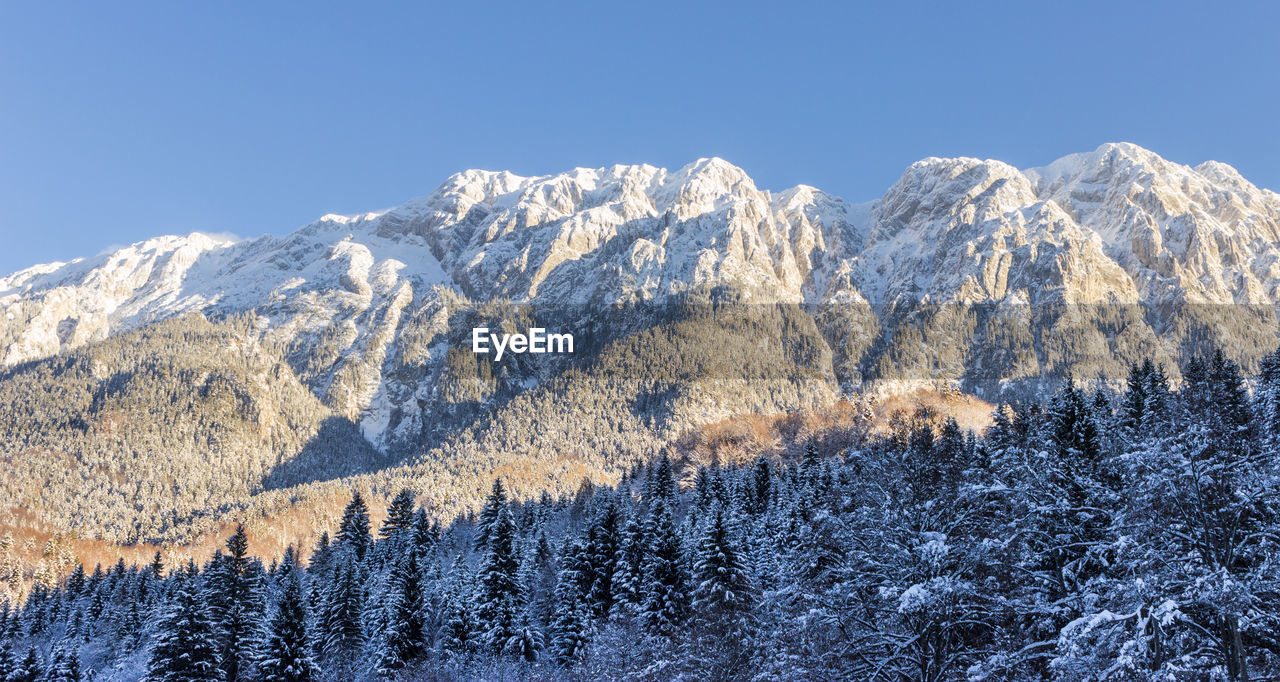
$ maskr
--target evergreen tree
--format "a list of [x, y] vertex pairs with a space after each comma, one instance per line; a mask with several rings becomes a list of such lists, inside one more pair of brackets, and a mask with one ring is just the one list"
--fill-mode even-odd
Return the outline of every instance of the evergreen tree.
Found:
[[449, 575], [445, 605], [446, 613], [441, 643], [442, 648], [446, 654], [465, 659], [478, 650], [480, 637], [479, 626], [472, 608], [472, 588], [470, 574], [460, 553], [455, 559]]
[[320, 669], [312, 657], [312, 648], [307, 625], [307, 616], [301, 590], [300, 577], [294, 571], [284, 580], [284, 588], [270, 625], [269, 634], [259, 656], [259, 678], [267, 682], [306, 682], [319, 679]]
[[619, 546], [615, 560], [615, 570], [612, 581], [613, 600], [617, 607], [628, 615], [634, 615], [638, 613], [644, 599], [645, 576], [644, 572], [648, 541], [644, 527], [634, 513], [628, 520], [622, 532], [622, 540]]
[[243, 525], [237, 524], [236, 530], [225, 543], [227, 553], [215, 559], [210, 585], [210, 602], [220, 635], [221, 664], [226, 681], [233, 682], [242, 677], [242, 668], [254, 657], [256, 644], [255, 637], [261, 612], [258, 602], [261, 587], [249, 556], [247, 536]]
[[613, 583], [619, 546], [619, 532], [620, 514], [617, 504], [609, 495], [599, 507], [593, 521], [588, 530], [588, 539], [587, 548], [589, 564], [589, 577], [591, 584], [588, 596], [593, 614], [596, 618], [605, 618], [613, 606]]
[[716, 498], [714, 480], [714, 475], [710, 468], [705, 466], [699, 468], [696, 474], [694, 485], [694, 503], [697, 510], [704, 511], [708, 509], [716, 502]]
[[754, 603], [754, 585], [743, 560], [741, 547], [733, 536], [723, 510], [717, 509], [706, 526], [699, 542], [694, 569], [693, 611], [700, 621], [720, 626], [737, 625], [748, 616]]
[[87, 580], [85, 572], [82, 564], [78, 564], [66, 581], [65, 589], [68, 596], [73, 599], [82, 595], [85, 589]]
[[1257, 395], [1257, 412], [1260, 435], [1267, 437], [1273, 442], [1280, 441], [1280, 348], [1265, 356], [1260, 362]]
[[1088, 409], [1082, 392], [1072, 384], [1072, 380], [1069, 375], [1061, 392], [1055, 397], [1053, 405], [1053, 436], [1059, 461], [1071, 463], [1082, 462], [1097, 462], [1101, 456], [1098, 427], [1092, 412]]
[[423, 509], [419, 509], [414, 513], [412, 525], [412, 536], [415, 549], [420, 557], [424, 557], [440, 542], [441, 534], [439, 524], [431, 519]]
[[419, 658], [424, 650], [423, 595], [420, 575], [412, 553], [403, 556], [392, 569], [386, 609], [386, 624], [378, 650], [377, 669], [380, 675], [389, 676]]
[[518, 634], [518, 617], [525, 603], [518, 577], [519, 565], [514, 546], [516, 530], [513, 517], [504, 504], [485, 544], [486, 548], [484, 560], [479, 574], [478, 615], [485, 631], [483, 642], [493, 653], [501, 653], [510, 639]]
[[28, 649], [27, 654], [14, 670], [9, 673], [6, 682], [35, 682], [43, 676], [44, 670], [35, 646], [34, 645]]
[[646, 483], [645, 498], [651, 504], [656, 500], [660, 500], [669, 505], [674, 502], [677, 492], [672, 463], [665, 452], [652, 469]]
[[362, 620], [363, 606], [363, 593], [359, 580], [359, 571], [353, 556], [347, 556], [344, 562], [336, 567], [328, 590], [322, 622], [323, 650], [327, 656], [345, 659], [355, 654], [366, 641]]
[[552, 655], [558, 665], [569, 666], [578, 660], [583, 654], [589, 639], [588, 631], [589, 621], [588, 607], [579, 587], [580, 579], [574, 566], [563, 568], [559, 575], [555, 591], [555, 612], [551, 630], [552, 636]]
[[155, 682], [217, 682], [225, 679], [220, 663], [217, 626], [209, 614], [196, 577], [185, 579], [158, 626], [148, 668], [148, 680]]
[[81, 678], [79, 656], [70, 642], [63, 642], [54, 646], [46, 669], [41, 682], [80, 682]]
[[[7, 680], [17, 669], [18, 663], [13, 650], [12, 643], [8, 638], [4, 636], [4, 623], [0, 622], [0, 682]], [[7, 620], [7, 612], [4, 619]]]
[[494, 527], [503, 513], [507, 508], [507, 497], [501, 479], [495, 479], [490, 493], [478, 519], [476, 530], [473, 540], [473, 548], [477, 551], [484, 551]]
[[1123, 396], [1120, 410], [1119, 423], [1125, 434], [1131, 440], [1139, 438], [1144, 424], [1147, 418], [1148, 391], [1155, 366], [1148, 357], [1141, 363], [1131, 364], [1126, 382], [1126, 390]]
[[687, 580], [681, 543], [672, 519], [670, 510], [663, 504], [658, 504], [652, 510], [648, 535], [651, 543], [645, 569], [649, 587], [645, 600], [642, 616], [646, 629], [653, 635], [669, 638], [677, 634], [686, 617], [688, 607]]
[[352, 498], [344, 510], [336, 537], [338, 544], [350, 550], [358, 561], [363, 561], [365, 555], [372, 543], [367, 505], [358, 491], [353, 491]]
[[384, 540], [399, 537], [410, 537], [409, 532], [413, 529], [414, 515], [414, 494], [409, 488], [400, 491], [388, 506], [387, 515], [379, 531], [379, 536]]
[[761, 455], [756, 461], [752, 469], [752, 490], [753, 494], [751, 510], [757, 514], [762, 514], [768, 509], [771, 497], [772, 477], [771, 469], [767, 456]]
[[515, 634], [507, 640], [502, 653], [506, 655], [522, 659], [527, 662], [533, 662], [538, 660], [539, 652], [544, 648], [544, 638], [540, 630], [530, 624], [526, 618], [522, 618]]

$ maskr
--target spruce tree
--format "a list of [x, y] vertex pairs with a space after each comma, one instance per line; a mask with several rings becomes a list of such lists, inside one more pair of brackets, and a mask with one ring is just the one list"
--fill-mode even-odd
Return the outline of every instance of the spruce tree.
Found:
[[327, 656], [347, 660], [357, 652], [366, 640], [362, 619], [363, 609], [363, 591], [359, 581], [359, 569], [353, 556], [347, 555], [344, 562], [335, 567], [326, 598], [322, 624], [323, 650]]
[[588, 597], [595, 618], [603, 618], [607, 616], [613, 604], [613, 582], [619, 546], [619, 533], [620, 513], [617, 505], [612, 496], [607, 496], [597, 510], [595, 517], [588, 530], [587, 550], [589, 559], [589, 575], [591, 583]]
[[28, 650], [27, 654], [6, 679], [6, 682], [35, 682], [43, 676], [44, 672], [36, 647], [33, 645]]
[[503, 512], [507, 507], [507, 497], [501, 479], [495, 479], [490, 493], [482, 510], [478, 520], [473, 541], [473, 548], [477, 551], [484, 551], [494, 527]]
[[410, 538], [409, 531], [413, 529], [414, 513], [414, 494], [409, 488], [400, 491], [388, 506], [387, 515], [379, 531], [380, 538], [384, 540], [400, 537]]
[[45, 673], [41, 678], [42, 682], [80, 682], [81, 676], [80, 671], [79, 656], [71, 642], [63, 642], [54, 646]]
[[216, 682], [226, 679], [220, 664], [217, 626], [209, 614], [196, 577], [187, 577], [177, 592], [158, 626], [148, 668], [148, 680], [155, 682]]
[[346, 548], [352, 552], [358, 561], [363, 561], [372, 541], [370, 531], [370, 525], [367, 506], [361, 495], [358, 491], [353, 491], [352, 498], [344, 510], [336, 537], [338, 544]]
[[518, 577], [519, 563], [514, 547], [516, 530], [513, 517], [504, 504], [487, 538], [485, 556], [479, 573], [478, 614], [485, 632], [484, 645], [495, 653], [501, 653], [509, 639], [518, 634], [517, 628], [519, 615], [524, 605], [522, 592]]
[[259, 678], [267, 682], [307, 682], [320, 678], [320, 670], [312, 656], [312, 644], [308, 633], [307, 616], [303, 599], [299, 575], [294, 571], [284, 579], [284, 588], [269, 627], [269, 633], [259, 655]]
[[534, 662], [538, 660], [539, 652], [546, 646], [542, 632], [528, 622], [527, 617], [522, 616], [515, 634], [508, 639], [503, 649], [502, 653], [506, 655], [521, 659], [527, 662]]
[[669, 505], [674, 502], [677, 492], [672, 463], [665, 452], [652, 469], [646, 482], [645, 495], [646, 500], [652, 505], [655, 500], [660, 500]]
[[[0, 621], [0, 682], [7, 680], [9, 676], [17, 670], [18, 663], [12, 647], [12, 643], [3, 633], [6, 623]], [[5, 619], [7, 622], [7, 613]]]
[[225, 543], [227, 553], [215, 561], [210, 582], [210, 600], [220, 632], [222, 666], [226, 681], [233, 682], [241, 678], [241, 670], [254, 654], [256, 631], [261, 612], [257, 601], [261, 587], [253, 570], [248, 552], [247, 536], [243, 525], [237, 524], [236, 530]]
[[407, 553], [393, 566], [385, 610], [386, 625], [379, 643], [376, 666], [380, 675], [389, 676], [418, 659], [423, 654], [425, 630], [422, 613], [423, 605], [423, 595], [420, 575], [412, 553]]
[[415, 550], [419, 557], [425, 557], [439, 542], [441, 538], [441, 533], [438, 522], [432, 520], [424, 509], [418, 509], [414, 514], [412, 524], [412, 538]]
[[583, 654], [589, 639], [588, 631], [589, 621], [588, 607], [579, 587], [580, 579], [574, 567], [566, 567], [559, 572], [554, 598], [555, 611], [551, 628], [551, 654], [558, 665], [568, 666], [578, 661]]
[[1134, 440], [1140, 436], [1143, 423], [1146, 416], [1147, 402], [1147, 391], [1151, 375], [1154, 370], [1154, 365], [1148, 357], [1141, 363], [1134, 363], [1130, 365], [1129, 371], [1126, 381], [1126, 390], [1122, 398], [1119, 419], [1119, 423], [1125, 434], [1129, 439]]
[[1257, 412], [1260, 435], [1268, 438], [1274, 443], [1280, 440], [1280, 348], [1268, 354], [1260, 361], [1257, 394]]
[[669, 638], [675, 636], [684, 622], [688, 609], [687, 579], [680, 539], [673, 522], [670, 510], [663, 504], [658, 504], [651, 510], [650, 527], [648, 534], [651, 543], [644, 572], [648, 577], [648, 588], [642, 614], [643, 621], [648, 632], [656, 636]]
[[697, 510], [702, 511], [709, 509], [711, 505], [715, 503], [716, 498], [713, 479], [714, 477], [709, 467], [701, 466], [697, 471], [694, 484], [694, 504]]
[[735, 626], [746, 618], [754, 604], [754, 586], [743, 559], [743, 551], [731, 531], [723, 510], [717, 509], [707, 524], [699, 541], [694, 568], [693, 612], [700, 621], [719, 627]]
[[752, 511], [757, 514], [762, 514], [768, 509], [771, 497], [772, 479], [772, 472], [767, 456], [761, 455], [756, 461], [752, 468]]
[[470, 574], [460, 553], [455, 559], [448, 577], [444, 606], [445, 612], [441, 644], [443, 651], [448, 655], [465, 659], [475, 652], [479, 646], [480, 633], [473, 609], [473, 588]]
[[643, 525], [634, 513], [628, 520], [622, 531], [622, 539], [618, 548], [615, 563], [615, 570], [612, 582], [613, 600], [618, 609], [629, 616], [637, 615], [644, 599], [644, 586], [646, 577], [644, 571], [647, 552], [648, 538]]

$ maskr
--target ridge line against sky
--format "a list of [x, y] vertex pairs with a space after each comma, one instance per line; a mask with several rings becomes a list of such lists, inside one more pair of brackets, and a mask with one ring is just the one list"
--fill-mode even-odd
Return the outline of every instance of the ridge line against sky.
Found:
[[1280, 139], [1274, 119], [1280, 95], [1280, 52], [1271, 32], [1280, 22], [1280, 4], [1254, 3], [1140, 5], [1090, 2], [1061, 6], [902, 4], [893, 7], [836, 3], [647, 3], [614, 7], [591, 3], [422, 6], [405, 2], [360, 8], [333, 3], [242, 8], [143, 3], [0, 7], [0, 211], [0, 273], [101, 252], [105, 246], [194, 231], [243, 235], [283, 234], [326, 213], [355, 214], [427, 194], [450, 174], [471, 167], [541, 176], [574, 167], [642, 162], [674, 169], [698, 157], [719, 156], [744, 169], [764, 189], [807, 184], [855, 202], [876, 198], [913, 162], [929, 156], [994, 158], [1026, 169], [1112, 141], [1131, 141], [1179, 164], [1222, 161], [1262, 188], [1280, 189]]

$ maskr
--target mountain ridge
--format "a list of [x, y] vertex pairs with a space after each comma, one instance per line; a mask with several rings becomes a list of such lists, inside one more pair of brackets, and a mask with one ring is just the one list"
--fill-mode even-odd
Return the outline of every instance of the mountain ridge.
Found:
[[[909, 166], [878, 200], [857, 204], [805, 184], [777, 192], [761, 190], [743, 169], [716, 157], [702, 158], [673, 171], [640, 163], [525, 177], [506, 171], [468, 170], [453, 174], [431, 193], [386, 210], [348, 216], [329, 214], [287, 235], [231, 241], [202, 234], [158, 237], [87, 259], [31, 267], [0, 279], [0, 366], [13, 367], [180, 315], [197, 312], [215, 318], [250, 312], [262, 339], [285, 348], [298, 375], [335, 412], [359, 421], [372, 442], [387, 448], [394, 413], [419, 412], [450, 346], [450, 316], [463, 307], [496, 300], [538, 306], [581, 307], [580, 323], [604, 306], [661, 302], [713, 290], [732, 290], [737, 301], [856, 309], [846, 342], [854, 346], [841, 381], [845, 391], [865, 389], [876, 348], [898, 358], [906, 341], [892, 333], [895, 324], [935, 324], [920, 306], [989, 306], [1008, 319], [1023, 305], [1190, 306], [1199, 304], [1273, 307], [1280, 299], [1280, 195], [1254, 186], [1224, 163], [1181, 166], [1130, 143], [1110, 143], [1026, 171], [991, 159], [928, 157]], [[948, 381], [989, 393], [1013, 375], [973, 377], [973, 351], [927, 361]], [[961, 321], [959, 344], [973, 346], [997, 331]], [[1144, 340], [1160, 336], [1162, 325], [1130, 314], [1126, 323]], [[1035, 372], [1055, 366], [1040, 350]], [[1220, 324], [1214, 312], [1192, 329]]]

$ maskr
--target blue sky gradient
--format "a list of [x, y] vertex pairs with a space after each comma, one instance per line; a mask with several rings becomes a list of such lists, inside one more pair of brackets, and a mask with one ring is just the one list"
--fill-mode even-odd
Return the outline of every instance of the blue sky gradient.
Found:
[[961, 155], [998, 158], [1026, 168], [1109, 141], [1133, 141], [1177, 162], [1221, 160], [1262, 186], [1280, 190], [1280, 3], [830, 3], [727, 3], [293, 3], [5, 3], [0, 13], [0, 272], [99, 252], [105, 248], [172, 232], [284, 233], [327, 212], [350, 213], [385, 208], [429, 192], [451, 173], [471, 166], [538, 175], [580, 166], [643, 162], [675, 168], [701, 156], [719, 155], [747, 170], [767, 190], [808, 183], [856, 201], [876, 198], [919, 157]]

